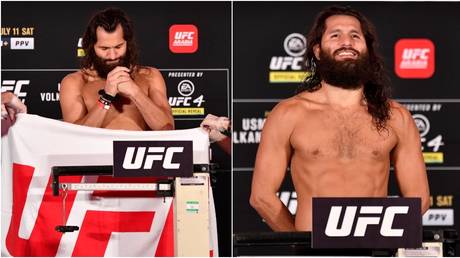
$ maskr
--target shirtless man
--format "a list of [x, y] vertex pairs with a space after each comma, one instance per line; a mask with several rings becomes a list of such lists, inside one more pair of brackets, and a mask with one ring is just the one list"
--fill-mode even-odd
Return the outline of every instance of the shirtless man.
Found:
[[167, 100], [165, 83], [160, 72], [156, 69], [151, 67], [143, 67], [137, 64], [137, 50], [134, 39], [132, 23], [122, 10], [114, 8], [110, 8], [97, 13], [90, 21], [83, 38], [83, 47], [86, 53], [80, 70], [65, 77], [61, 82], [60, 103], [64, 121], [76, 124], [103, 128], [133, 130], [174, 130], [174, 122], [170, 106]]
[[[389, 87], [384, 73], [382, 60], [376, 52], [376, 39], [373, 27], [363, 15], [351, 8], [331, 7], [321, 12], [307, 38], [308, 46], [306, 55], [312, 75], [306, 79], [298, 94], [277, 104], [265, 122], [257, 155], [252, 184], [250, 203], [274, 231], [312, 231], [312, 197], [387, 197], [390, 162], [394, 165], [396, 177], [403, 197], [421, 197], [422, 214], [429, 208], [429, 187], [421, 147], [419, 134], [411, 115], [403, 106], [389, 99]], [[285, 175], [288, 165], [297, 195], [297, 212], [294, 218], [276, 195]]]

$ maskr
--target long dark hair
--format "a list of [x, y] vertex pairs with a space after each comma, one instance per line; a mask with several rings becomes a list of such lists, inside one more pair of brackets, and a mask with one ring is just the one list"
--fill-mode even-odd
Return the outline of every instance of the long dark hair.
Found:
[[354, 17], [359, 20], [365, 39], [369, 56], [369, 61], [372, 71], [372, 75], [369, 81], [365, 82], [363, 91], [369, 113], [372, 117], [376, 127], [379, 131], [386, 128], [386, 123], [390, 116], [390, 110], [389, 99], [391, 95], [391, 90], [390, 81], [385, 71], [383, 59], [378, 52], [378, 45], [375, 27], [364, 15], [350, 7], [332, 6], [322, 11], [317, 17], [312, 28], [306, 37], [308, 44], [304, 57], [306, 69], [310, 74], [298, 88], [297, 93], [305, 91], [313, 92], [321, 88], [321, 74], [316, 70], [315, 65], [318, 61], [314, 54], [313, 47], [318, 44], [320, 45], [322, 36], [326, 29], [325, 23], [327, 18], [334, 15], [345, 15]]
[[138, 61], [138, 49], [135, 41], [133, 25], [129, 18], [121, 9], [112, 7], [96, 13], [91, 19], [88, 24], [82, 40], [82, 46], [86, 54], [81, 61], [81, 68], [89, 69], [93, 66], [96, 55], [94, 50], [94, 46], [97, 41], [97, 36], [96, 31], [99, 26], [108, 32], [114, 32], [118, 24], [120, 24], [123, 30], [123, 36], [127, 43], [126, 57], [132, 67], [137, 67]]

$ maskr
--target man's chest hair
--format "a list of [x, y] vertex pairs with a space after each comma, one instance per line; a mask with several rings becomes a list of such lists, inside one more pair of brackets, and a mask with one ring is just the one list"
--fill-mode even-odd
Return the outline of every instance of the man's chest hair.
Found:
[[310, 121], [305, 121], [299, 124], [295, 130], [296, 134], [293, 138], [296, 142], [293, 147], [298, 151], [305, 152], [302, 154], [315, 158], [326, 157], [350, 159], [363, 158], [379, 159], [387, 157], [396, 142], [394, 133], [391, 128], [378, 132], [370, 116], [354, 115], [346, 117], [335, 115], [321, 118], [318, 122]]

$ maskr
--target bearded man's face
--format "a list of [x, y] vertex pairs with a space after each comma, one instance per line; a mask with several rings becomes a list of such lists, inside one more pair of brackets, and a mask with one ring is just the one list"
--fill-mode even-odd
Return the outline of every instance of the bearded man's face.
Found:
[[[317, 69], [323, 80], [332, 86], [335, 86], [346, 89], [356, 89], [360, 87], [370, 79], [372, 75], [372, 72], [367, 52], [363, 53], [360, 53], [351, 48], [340, 48], [330, 55], [324, 51], [321, 51], [320, 56], [320, 60], [317, 65]], [[334, 57], [344, 51], [351, 52], [355, 51], [358, 58], [354, 59], [336, 60]]]
[[100, 57], [96, 55], [94, 59], [93, 66], [94, 70], [96, 70], [98, 74], [99, 77], [106, 79], [108, 73], [118, 66], [123, 66], [129, 68], [130, 68], [130, 66], [128, 58], [124, 55], [114, 60], [110, 59], [105, 59]]
[[317, 69], [322, 79], [330, 85], [348, 89], [355, 89], [360, 87], [370, 79], [372, 74], [365, 38], [363, 34], [359, 20], [353, 16], [343, 15], [334, 15], [327, 18], [325, 23], [326, 27], [322, 37], [320, 45], [315, 46], [314, 50], [317, 60]]
[[108, 73], [116, 67], [118, 66], [122, 66], [130, 68], [129, 59], [129, 52], [126, 41], [124, 38], [124, 33], [121, 25], [119, 23], [113, 32], [108, 32], [101, 26], [97, 27], [96, 31], [97, 41], [94, 46], [94, 52], [95, 56], [94, 58], [93, 67], [97, 72], [100, 77], [105, 79]]

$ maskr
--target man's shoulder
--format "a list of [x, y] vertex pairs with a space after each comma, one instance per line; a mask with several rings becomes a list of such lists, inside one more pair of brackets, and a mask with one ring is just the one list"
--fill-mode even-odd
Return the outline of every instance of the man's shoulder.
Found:
[[403, 129], [408, 126], [408, 124], [412, 122], [413, 121], [411, 113], [408, 110], [405, 106], [399, 103], [394, 100], [390, 100], [389, 102], [390, 110], [390, 124], [397, 128], [401, 128]]
[[300, 117], [299, 114], [307, 111], [309, 109], [308, 108], [303, 100], [297, 96], [293, 96], [293, 97], [288, 98], [281, 101], [277, 104], [275, 106], [270, 113], [269, 118], [279, 121], [293, 121]]
[[281, 100], [274, 108], [274, 110], [281, 111], [291, 112], [299, 108], [299, 103], [300, 105], [299, 99], [295, 96], [289, 98]]
[[138, 66], [136, 71], [138, 75], [145, 77], [152, 77], [150, 78], [157, 76], [161, 76], [161, 73], [157, 68], [148, 66]]
[[403, 105], [394, 100], [390, 100], [389, 102], [391, 118], [397, 120], [404, 119], [411, 115], [407, 108]]
[[305, 112], [316, 107], [318, 103], [310, 95], [302, 93], [283, 100], [279, 102], [276, 106], [277, 109], [284, 110], [288, 112]]
[[85, 82], [85, 77], [84, 73], [80, 70], [77, 71], [69, 74], [67, 74], [62, 80], [61, 85], [74, 84], [83, 85]]

